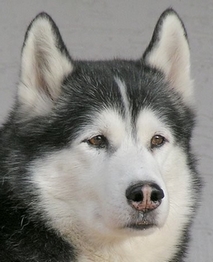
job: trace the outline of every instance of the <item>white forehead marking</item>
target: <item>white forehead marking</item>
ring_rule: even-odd
[[[125,82],[123,81],[118,77],[114,77],[115,81],[117,84],[119,88],[119,90],[121,94],[123,104],[125,109],[125,113],[126,119],[130,125],[131,127],[131,118],[130,109],[130,105],[127,95]]]

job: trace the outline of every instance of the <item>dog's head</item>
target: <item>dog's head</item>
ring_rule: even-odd
[[[194,205],[195,197],[193,189],[189,186],[192,182],[193,165],[189,154],[191,133],[193,125],[193,112],[192,83],[190,75],[189,49],[185,29],[177,14],[171,9],[164,11],[157,24],[152,39],[142,58],[136,61],[119,60],[107,61],[72,61],[56,26],[50,17],[43,13],[37,16],[32,22],[27,31],[22,52],[21,74],[16,106],[13,116],[16,122],[17,143],[22,143],[22,153],[29,159],[26,169],[30,177],[26,180],[36,199],[33,203],[36,212],[44,214],[45,219],[63,234],[79,229],[91,235],[113,236],[134,233],[145,234],[164,227],[168,230],[175,228],[174,221],[178,220],[175,225],[189,223],[189,208]]]

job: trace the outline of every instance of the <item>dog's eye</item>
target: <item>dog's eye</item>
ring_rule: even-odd
[[[162,146],[165,142],[166,141],[165,137],[164,137],[160,135],[154,135],[151,140],[151,149]]]
[[[98,136],[95,136],[91,138],[88,140],[87,141],[88,144],[92,146],[99,147],[97,148],[102,148],[106,147],[108,142],[105,136],[101,135],[96,135]]]

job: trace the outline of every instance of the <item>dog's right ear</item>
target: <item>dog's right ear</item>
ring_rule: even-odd
[[[68,52],[64,44],[58,29],[51,17],[45,13],[40,13],[30,24],[26,33],[22,52],[20,81],[18,91],[18,101],[21,107],[21,110],[28,114],[28,112],[31,116],[42,115],[50,111],[54,103],[60,94],[63,80],[72,72],[73,68],[72,62]]]

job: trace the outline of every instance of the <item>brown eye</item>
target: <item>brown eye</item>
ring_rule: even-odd
[[[165,142],[165,138],[163,136],[159,135],[154,135],[151,140],[151,147],[152,149],[158,147],[162,146]]]
[[[101,135],[96,135],[98,136],[95,136],[91,138],[88,140],[87,141],[88,144],[92,146],[98,147],[99,148],[103,148],[107,146],[107,140],[105,136]]]

